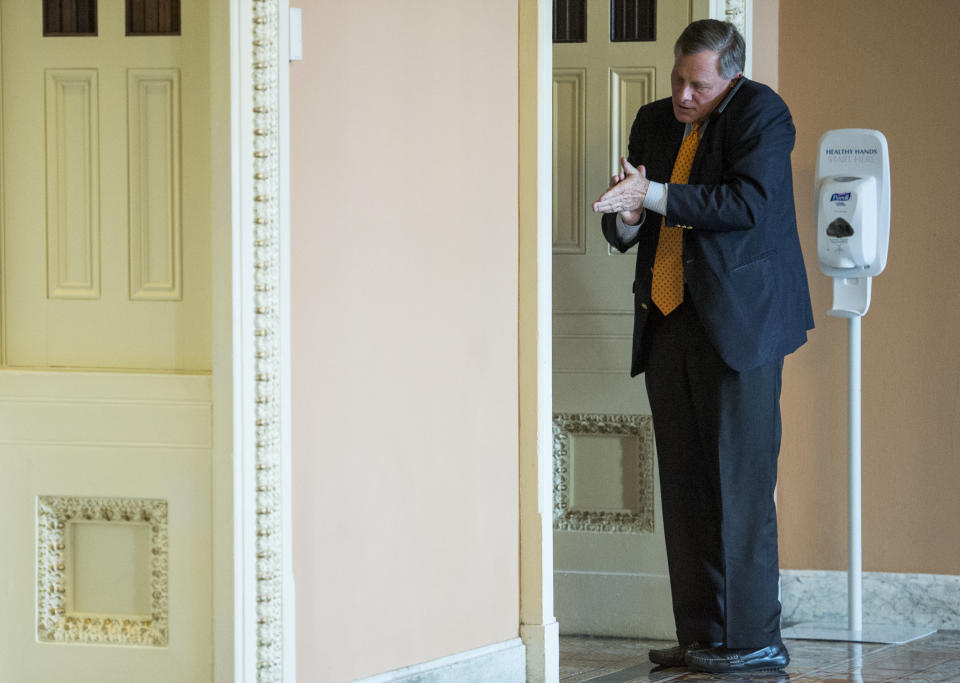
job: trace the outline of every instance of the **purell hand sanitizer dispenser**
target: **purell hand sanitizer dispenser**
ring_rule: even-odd
[[[827,313],[842,317],[860,317],[869,309],[872,277],[880,274],[886,265],[889,238],[890,192],[888,148],[884,135],[876,130],[853,129],[827,131],[820,140],[816,176],[817,247],[820,267],[825,274],[834,278],[833,308]]]
[[[886,264],[889,239],[890,201],[889,159],[886,139],[880,131],[860,129],[829,130],[820,140],[816,174],[816,221],[819,264],[822,271],[833,279],[833,305],[828,314],[849,319],[849,394],[848,417],[849,456],[848,523],[848,621],[846,625],[823,623],[798,624],[783,630],[783,636],[789,638],[885,643],[904,643],[931,634],[935,629],[919,627],[880,625],[863,626],[862,617],[861,452],[861,318],[869,309],[872,278],[882,272]]]

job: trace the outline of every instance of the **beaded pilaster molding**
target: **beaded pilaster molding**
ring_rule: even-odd
[[[280,344],[280,283],[279,84],[279,3],[275,0],[255,0],[252,5],[253,172],[253,227],[254,291],[248,293],[254,297],[255,408],[256,432],[255,452],[256,548],[257,681],[263,683],[283,681],[282,552],[280,398],[281,357]]]
[[[166,646],[168,642],[168,513],[166,500],[151,499],[42,496],[37,499],[37,634],[39,641],[84,643],[106,645]],[[68,538],[70,525],[85,523],[136,524],[149,526],[151,563],[150,590],[150,615],[76,613],[70,608],[74,598],[68,589],[75,567],[70,566],[75,548],[70,548]]]
[[[746,0],[725,0],[724,7],[724,15],[723,20],[732,23],[744,38],[748,38],[746,31]]]

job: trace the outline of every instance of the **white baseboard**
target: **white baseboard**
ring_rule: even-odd
[[[672,640],[676,638],[669,583],[669,577],[665,574],[565,571],[554,571],[555,581],[555,610],[562,635],[591,635]]]
[[[947,630],[960,630],[960,576],[948,575],[865,572],[863,576],[863,623],[910,626],[926,626]],[[809,622],[845,622],[847,617],[847,572],[816,570],[781,570],[781,583],[782,621],[785,626]]]
[[[519,637],[503,642],[466,651],[431,661],[361,679],[361,683],[392,683],[396,682],[419,683],[523,683],[526,679],[525,647]]]

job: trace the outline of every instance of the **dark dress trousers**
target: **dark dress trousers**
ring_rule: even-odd
[[[636,238],[626,243],[618,236],[615,213],[602,216],[602,230],[609,243],[623,252],[638,243],[634,288],[635,314],[631,376],[644,372],[654,420],[673,605],[679,641],[721,642],[732,648],[764,647],[779,642],[777,525],[773,498],[780,441],[779,400],[783,358],[803,344],[813,321],[805,270],[797,231],[790,157],[796,134],[787,105],[769,87],[741,78],[737,88],[712,114],[698,147],[687,184],[668,186],[666,223],[683,227],[684,302],[668,316],[662,316],[651,301],[652,272],[662,216],[648,210]],[[628,159],[635,165],[643,164],[651,181],[668,182],[686,127],[674,117],[670,98],[641,107],[631,130]]]

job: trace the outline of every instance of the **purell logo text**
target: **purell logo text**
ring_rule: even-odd
[[[844,193],[833,193],[830,199],[831,202],[838,201],[849,201],[851,197],[851,192],[846,192]]]

